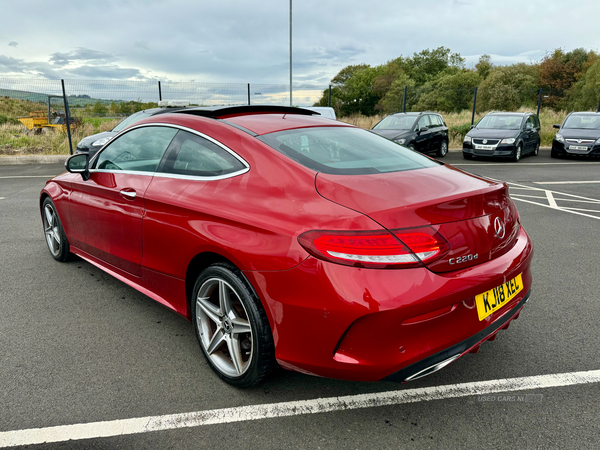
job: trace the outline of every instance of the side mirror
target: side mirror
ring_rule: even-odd
[[[476,125],[470,125],[470,129],[472,129],[476,128]]]
[[[553,128],[558,129],[560,129],[560,124],[553,124]]]
[[[73,173],[77,173],[81,174],[83,180],[86,181],[90,178],[89,165],[89,154],[77,154],[69,157],[65,162],[65,167],[68,172]]]
[[[419,129],[419,133],[425,132],[429,130],[428,129],[427,127],[422,127]]]

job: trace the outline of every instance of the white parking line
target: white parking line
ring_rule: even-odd
[[[534,184],[545,185],[552,185],[571,184],[599,184],[600,182],[600,181],[555,181],[553,182],[533,182]]]
[[[0,448],[106,437],[120,436],[157,431],[275,418],[384,406],[514,391],[520,391],[596,383],[600,383],[600,370],[587,371],[494,380],[376,393],[257,405],[202,411],[187,413],[99,422],[0,432]]]

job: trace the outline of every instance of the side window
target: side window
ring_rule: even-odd
[[[437,121],[439,126],[445,126],[445,123],[442,117],[443,116],[437,115],[433,117],[435,117]]]
[[[532,116],[529,116],[525,124],[525,128],[526,130],[530,130],[534,128],[534,120]]]
[[[417,126],[417,131],[424,127],[429,128],[431,124],[430,120],[428,115],[423,115],[419,120]]]
[[[165,165],[161,168],[160,172],[191,176],[210,177],[224,175],[237,172],[245,169],[246,167],[240,160],[224,149],[210,141],[199,136],[185,131],[179,131],[173,142],[169,151]]]
[[[120,170],[146,172],[155,172],[168,146],[178,130],[173,128],[154,126],[149,127],[143,127],[135,129],[117,138],[104,149],[100,154],[95,165],[95,169],[106,170]]]

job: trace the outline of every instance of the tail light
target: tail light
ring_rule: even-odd
[[[450,247],[447,241],[431,227],[416,228],[387,231],[326,231],[318,230],[306,232],[298,237],[298,241],[310,254],[319,259],[339,264],[367,268],[403,268],[416,267],[439,259],[449,251]]]

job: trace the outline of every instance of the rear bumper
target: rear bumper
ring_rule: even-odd
[[[433,373],[449,364],[465,354],[471,352],[477,352],[480,346],[484,341],[493,340],[500,329],[506,329],[511,321],[517,318],[524,305],[530,299],[530,292],[528,292],[521,301],[520,301],[491,325],[480,332],[461,342],[422,360],[384,378],[385,381],[402,382],[411,381]]]
[[[294,269],[277,272],[244,272],[264,304],[272,328],[277,360],[282,367],[304,373],[333,378],[362,381],[377,381],[391,377],[403,381],[429,364],[435,364],[439,354],[452,356],[450,349],[460,354],[465,341],[476,346],[481,341],[489,338],[518,312],[532,286],[530,266],[533,249],[527,233],[521,228],[515,244],[508,252],[490,261],[457,271],[437,274],[423,268],[392,270],[362,269],[328,263],[310,257]],[[523,288],[507,305],[480,321],[478,317],[474,297],[515,277],[522,274]],[[401,372],[411,366],[411,373]]]

